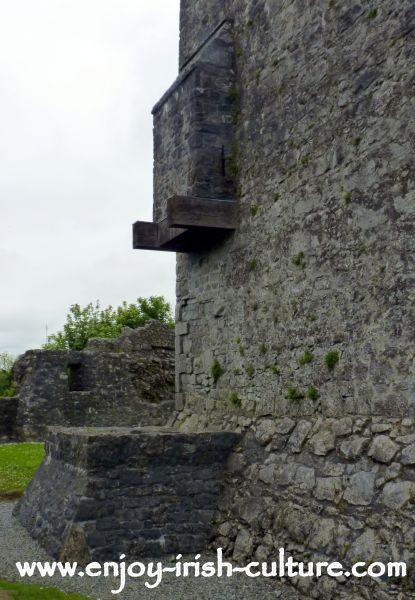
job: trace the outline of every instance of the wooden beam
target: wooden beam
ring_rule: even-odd
[[[159,245],[158,240],[158,223],[138,221],[133,224],[133,249],[158,249]]]
[[[226,236],[228,232],[237,228],[238,216],[237,202],[230,200],[222,200],[194,197],[174,196],[167,201],[167,217],[158,223],[137,221],[133,226],[133,248],[142,249],[181,252],[189,252],[202,250],[212,244]]]
[[[173,196],[167,200],[167,226],[179,228],[211,228],[223,230],[232,230],[236,229],[238,222],[237,202],[230,200],[221,200],[205,198],[180,196]]]
[[[179,238],[183,238],[185,233],[187,232],[187,229],[175,227],[170,227],[166,218],[158,223],[158,243],[161,249],[167,246],[173,241],[175,246],[179,240]]]
[[[182,228],[168,228],[166,219],[158,223],[138,221],[133,225],[133,249],[163,250],[168,250],[175,251],[179,243],[181,244],[184,240],[187,230]]]

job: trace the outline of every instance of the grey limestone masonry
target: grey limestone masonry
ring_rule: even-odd
[[[174,371],[174,331],[167,326],[156,321],[151,321],[143,327],[136,329],[125,328],[118,339],[90,339],[84,351],[46,350],[31,350],[20,356],[14,368],[14,372],[19,395],[14,433],[20,439],[45,439],[48,426],[54,425],[67,426],[121,426],[160,425],[166,422],[173,409]]]
[[[413,519],[415,497],[415,372],[414,368],[415,298],[414,66],[415,4],[410,0],[379,0],[375,2],[252,0],[182,0],[180,47],[180,60],[183,70],[222,22],[232,22],[234,65],[232,96],[233,176],[240,217],[239,229],[212,248],[177,255],[176,428],[189,431],[218,427],[244,433],[244,443],[232,456],[225,494],[218,513],[216,546],[221,545],[236,559],[271,558],[282,544],[299,558],[322,557],[351,563],[354,559],[407,560],[411,576],[403,581],[356,582],[340,587],[334,580],[300,581],[297,588],[312,598],[394,598],[399,585],[404,598],[414,597],[415,529]],[[156,132],[162,142],[174,147],[170,133]],[[178,188],[184,185],[185,173],[178,164]]]
[[[207,545],[221,484],[221,478],[227,456],[239,435],[227,432],[180,433],[163,428],[111,429],[101,428],[90,430],[56,428],[51,430],[46,445],[46,458],[15,511],[19,520],[50,554],[62,561],[77,561],[83,564],[92,560],[119,559],[119,555],[125,553],[129,557],[158,556],[168,553],[191,552],[196,548],[203,549]]]

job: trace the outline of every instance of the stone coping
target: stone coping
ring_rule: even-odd
[[[181,431],[172,427],[162,426],[124,427],[69,427],[53,426],[48,428],[50,433],[60,435],[75,435],[85,437],[124,436],[134,434],[138,435],[143,434],[152,435],[174,435],[179,437],[198,436],[202,437],[207,435],[214,436],[225,434],[227,436],[231,434],[238,436],[239,434],[223,430],[212,429],[208,429],[201,431]]]

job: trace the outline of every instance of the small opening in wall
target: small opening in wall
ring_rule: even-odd
[[[81,364],[69,364],[67,368],[68,382],[69,391],[83,391],[84,387],[82,373],[83,369]]]

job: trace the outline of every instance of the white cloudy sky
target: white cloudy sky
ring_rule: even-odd
[[[50,333],[61,327],[71,303],[85,304],[99,299],[103,305],[135,300],[139,296],[162,294],[174,303],[175,254],[131,250],[131,224],[136,220],[152,220],[152,107],[177,75],[179,0],[0,0],[0,350],[17,354],[29,348],[39,347],[44,341],[46,323]]]

